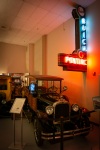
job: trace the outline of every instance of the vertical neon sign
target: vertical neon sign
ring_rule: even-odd
[[[81,7],[83,6],[78,6],[77,9],[77,11],[79,18],[80,32],[80,48],[82,51],[86,51],[87,50],[87,46],[86,35],[86,19],[85,15],[86,17],[85,8]]]
[[[87,45],[86,36],[86,18],[82,17],[80,23],[81,37],[80,41],[81,39],[81,44],[80,47],[81,45],[81,50],[84,51],[86,51],[87,47],[86,49]]]
[[[87,46],[86,37],[86,20],[87,19],[83,18],[81,20],[81,49],[82,51],[86,51],[86,44]]]
[[[76,45],[75,44],[76,48],[76,52],[79,48],[81,51],[86,51],[87,47],[86,32],[86,17],[85,8],[79,5],[77,8],[72,10],[72,15],[75,20],[75,41],[76,39],[75,43]]]
[[[79,5],[78,7],[72,10],[72,15],[75,20],[75,49],[72,53],[72,54],[59,53],[58,56],[58,66],[62,66],[64,71],[66,70],[67,71],[77,71],[86,72],[87,70],[87,47],[86,30],[86,20],[85,16],[86,16],[85,12],[85,8],[83,8],[83,7]]]

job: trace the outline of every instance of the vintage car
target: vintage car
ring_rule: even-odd
[[[32,115],[32,118],[34,126],[34,134],[36,142],[38,146],[42,146],[44,140],[47,140],[51,142],[55,142],[64,139],[64,140],[78,135],[82,135],[85,136],[89,134],[91,128],[91,124],[89,120],[90,114],[93,111],[89,111],[85,108],[80,107],[79,105],[75,103],[71,104],[70,101],[67,96],[63,94],[67,88],[66,86],[62,87],[62,84],[63,78],[53,76],[45,75],[47,76],[39,75],[34,75],[32,81],[32,76],[31,78],[31,82],[28,88],[26,96],[28,104],[27,104]]]

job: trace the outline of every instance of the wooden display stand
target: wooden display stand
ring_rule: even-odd
[[[24,142],[23,144],[23,119],[22,114],[23,106],[25,102],[25,98],[16,98],[12,107],[11,108],[10,113],[13,113],[13,124],[14,136],[14,140],[12,144],[11,143],[11,147],[10,145],[9,148],[14,149],[18,149],[22,150],[24,148],[25,144]],[[21,141],[20,142],[16,142],[15,137],[15,133],[16,135],[15,130],[15,114],[20,114],[21,116]]]

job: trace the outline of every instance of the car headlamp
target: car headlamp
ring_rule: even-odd
[[[46,113],[49,115],[53,114],[53,110],[54,112],[53,107],[54,106],[47,106],[46,109]]]
[[[79,106],[77,104],[73,104],[72,106],[72,110],[76,112],[79,110]]]

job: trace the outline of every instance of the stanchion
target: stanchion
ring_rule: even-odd
[[[14,147],[15,145],[15,112],[13,115],[13,130],[14,136],[13,134],[14,140]]]
[[[19,142],[16,141],[16,128],[15,121],[16,117],[15,119],[15,114],[13,114],[13,141],[14,139],[13,143],[8,147],[11,149],[17,149],[22,150],[24,148],[25,144],[24,142],[23,144],[23,124],[22,111],[21,114],[21,141]]]
[[[95,111],[99,112],[99,150],[100,150],[100,96],[96,96],[92,98],[93,102],[94,108]],[[99,95],[100,95],[100,94],[99,93]]]
[[[60,120],[61,130],[61,135],[60,146],[60,150],[63,150],[63,118],[61,116]]]
[[[22,111],[21,113],[21,147],[23,147],[23,117],[22,119],[23,115],[22,117]]]
[[[99,112],[99,150],[100,148],[100,110]]]

